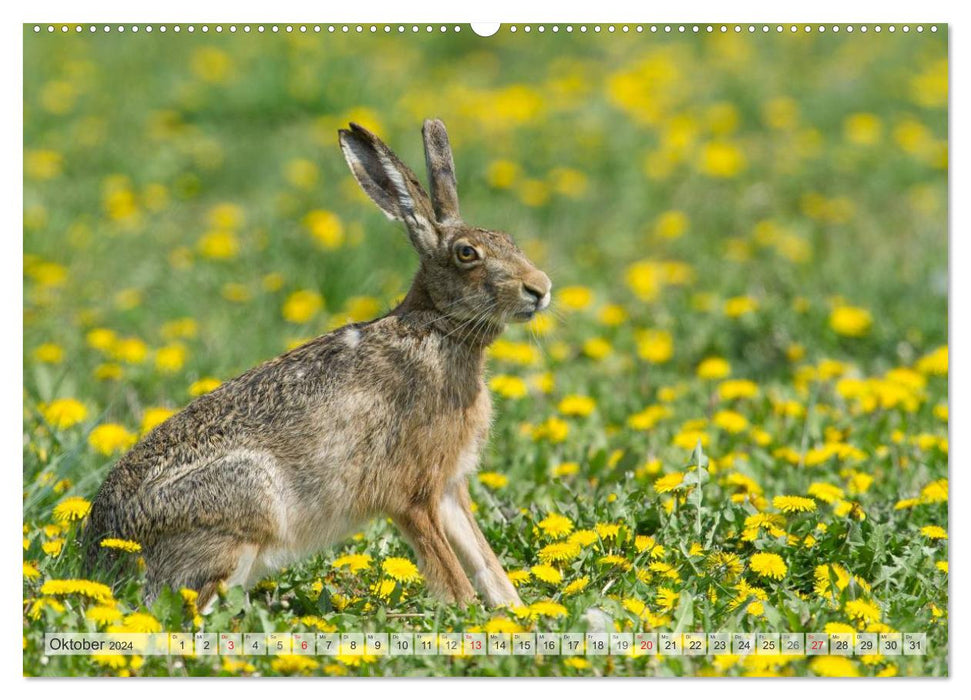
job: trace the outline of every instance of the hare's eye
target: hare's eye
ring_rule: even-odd
[[[469,245],[461,245],[456,248],[456,257],[460,262],[467,263],[475,261],[479,256],[475,248]]]

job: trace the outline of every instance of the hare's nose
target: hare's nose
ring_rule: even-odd
[[[551,281],[545,273],[537,271],[523,280],[523,289],[526,294],[534,299],[535,303],[538,309],[548,297],[551,287]]]

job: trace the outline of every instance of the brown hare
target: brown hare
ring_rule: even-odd
[[[333,544],[375,516],[390,516],[414,550],[429,589],[443,600],[467,604],[478,590],[489,605],[520,604],[519,597],[472,515],[467,480],[474,472],[490,426],[491,400],[483,379],[485,350],[511,321],[527,321],[550,304],[551,280],[530,262],[507,234],[466,225],[460,217],[453,158],[443,122],[427,119],[423,131],[430,195],[412,172],[378,137],[356,124],[338,132],[341,150],[358,184],[388,217],[403,222],[421,263],[405,299],[388,314],[371,322],[346,325],[258,366],[196,400],[148,434],[112,468],[95,499],[84,534],[88,565],[92,570],[109,551],[100,547],[101,539],[115,536],[140,542],[146,566],[146,598],[151,601],[164,585],[197,589],[200,608],[212,603],[221,584],[250,586],[267,574]]]

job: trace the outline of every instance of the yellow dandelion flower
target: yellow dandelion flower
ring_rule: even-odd
[[[144,410],[142,419],[141,428],[142,434],[146,434],[159,425],[164,422],[176,412],[172,409],[161,407],[149,407]]]
[[[611,523],[599,523],[595,525],[595,531],[599,537],[603,540],[615,538],[619,535],[620,529],[620,525]]]
[[[658,561],[652,561],[648,566],[649,570],[654,573],[658,573],[665,577],[675,581],[680,581],[681,579],[677,569],[673,566],[664,562]]]
[[[145,361],[149,353],[149,349],[145,342],[139,338],[134,337],[118,338],[113,344],[110,350],[112,358],[121,362],[128,364],[139,364]]]
[[[531,575],[529,571],[520,569],[521,570],[511,570],[507,572],[507,576],[514,585],[518,587],[527,582],[531,579]]]
[[[154,634],[162,631],[162,624],[153,616],[148,613],[132,613],[126,616],[119,628],[108,628],[108,632],[134,632],[144,634]]]
[[[102,604],[113,604],[113,597],[110,587],[102,583],[79,579],[49,579],[41,586],[41,594],[46,596],[63,595],[78,595],[90,598]]]
[[[525,381],[521,378],[509,375],[496,375],[489,380],[489,388],[494,392],[506,398],[518,399],[527,395],[528,389]]]
[[[345,230],[342,221],[335,213],[324,210],[313,210],[304,217],[303,223],[314,239],[323,249],[330,250],[340,248],[345,239]]]
[[[660,405],[652,405],[647,407],[643,410],[628,417],[627,423],[632,429],[645,431],[650,430],[661,420],[670,417],[672,413],[671,409],[666,406]]]
[[[192,396],[200,396],[209,393],[219,387],[222,382],[217,379],[209,377],[204,377],[192,383],[189,388],[189,394]]]
[[[780,580],[786,575],[788,568],[784,561],[779,555],[772,553],[760,552],[751,557],[749,563],[749,568],[756,573],[764,577],[776,580]]]
[[[128,664],[128,657],[120,654],[95,654],[91,656],[92,661],[100,666],[114,670],[123,670]]]
[[[844,611],[849,618],[860,623],[870,623],[879,622],[881,618],[881,612],[879,607],[873,602],[861,599],[847,601],[844,607]]]
[[[759,304],[757,300],[748,296],[737,296],[729,299],[725,301],[723,309],[726,316],[730,318],[737,318],[749,313],[753,313],[758,310]]]
[[[372,557],[367,554],[349,554],[340,557],[331,562],[331,568],[337,569],[346,567],[352,574],[360,571],[369,568],[372,562]]]
[[[54,343],[45,343],[34,349],[33,354],[34,358],[39,362],[47,364],[59,364],[63,362],[64,356],[64,350],[58,345]]]
[[[533,429],[532,434],[534,441],[547,440],[551,443],[556,444],[565,441],[569,433],[569,424],[559,418],[552,416],[538,426]]]
[[[370,587],[371,592],[379,598],[389,599],[397,584],[394,580],[388,579],[383,579]]]
[[[155,366],[162,374],[171,374],[179,371],[183,368],[188,352],[186,347],[179,343],[174,343],[158,349],[155,355]]]
[[[529,343],[511,341],[501,338],[490,346],[488,352],[490,356],[500,361],[520,365],[530,365],[535,364],[540,360],[541,356],[539,350],[533,345]]]
[[[758,395],[759,391],[758,385],[750,380],[738,379],[721,381],[717,388],[718,395],[721,400],[728,401],[743,398],[752,398]]]
[[[528,606],[529,613],[531,617],[538,616],[555,617],[565,617],[569,614],[566,607],[553,601],[547,600],[540,600]]]
[[[734,411],[726,410],[721,410],[716,413],[711,420],[713,424],[729,433],[739,433],[745,430],[749,424],[748,420],[742,415]]]
[[[58,557],[62,551],[65,541],[63,538],[57,538],[43,543],[41,547],[44,553],[51,557]]]
[[[743,565],[739,556],[733,553],[727,552],[713,552],[705,559],[705,567],[707,571],[713,574],[720,574],[726,582],[731,582],[738,579],[743,574]]]
[[[319,667],[319,663],[311,657],[304,655],[300,655],[282,654],[275,657],[271,662],[270,666],[274,672],[286,675],[299,674],[305,674],[315,670]]]
[[[88,442],[91,447],[103,455],[108,456],[126,451],[136,442],[137,437],[121,425],[112,423],[108,423],[97,426],[88,436]]]
[[[490,186],[499,189],[508,189],[516,183],[521,173],[519,165],[511,161],[505,160],[497,160],[490,163],[487,169],[487,180]]]
[[[613,351],[611,344],[606,339],[599,337],[595,337],[585,340],[582,346],[583,355],[595,360],[600,360],[610,355]]]
[[[580,471],[580,465],[575,462],[564,462],[553,467],[552,472],[553,476],[559,477],[575,475]]]
[[[537,556],[543,564],[548,564],[572,560],[580,555],[581,549],[579,544],[575,542],[564,541],[549,544],[540,549]]]
[[[848,306],[837,306],[832,310],[829,321],[830,326],[837,334],[848,337],[861,337],[867,334],[872,324],[872,317],[869,311],[863,308]]]
[[[493,634],[509,634],[522,632],[523,628],[515,622],[504,616],[498,616],[491,619],[483,626],[486,633]]]
[[[382,564],[382,569],[386,575],[397,581],[408,583],[418,581],[422,578],[417,568],[411,561],[403,558],[393,557],[385,560]]]
[[[816,676],[833,677],[855,677],[860,675],[856,665],[848,657],[840,656],[820,656],[814,658],[810,663],[810,669]]]
[[[658,237],[668,239],[675,239],[681,237],[687,229],[689,223],[689,219],[684,212],[677,210],[670,210],[662,213],[654,222],[654,232]]]
[[[41,597],[34,601],[28,612],[28,616],[34,620],[38,620],[46,608],[62,614],[66,610],[65,606],[55,599],[50,597]]]
[[[290,323],[301,324],[306,323],[316,316],[323,307],[324,299],[318,292],[311,290],[299,290],[289,295],[282,308],[283,318]]]
[[[654,364],[662,364],[670,360],[673,355],[673,337],[667,330],[644,330],[636,333],[637,353],[641,359]]]
[[[84,518],[90,510],[92,504],[85,499],[80,497],[70,497],[63,500],[54,507],[53,512],[54,519],[60,522],[78,521]]]
[[[676,606],[680,596],[679,593],[669,588],[664,587],[660,587],[656,595],[655,600],[661,611],[666,611],[671,610]]]
[[[681,472],[673,472],[655,480],[653,486],[656,493],[660,494],[672,491],[680,487],[684,480],[684,474]]]
[[[116,363],[102,363],[95,368],[94,375],[96,379],[103,381],[115,380],[119,379],[123,376],[124,370],[122,366]]]
[[[698,168],[703,174],[717,178],[732,178],[746,168],[746,159],[740,147],[728,141],[720,140],[707,143],[702,148]]]
[[[598,559],[598,564],[608,567],[617,567],[624,571],[628,571],[632,568],[632,564],[626,559],[623,556],[614,554],[608,554]]]
[[[816,510],[816,503],[812,498],[808,498],[797,496],[784,495],[775,497],[772,502],[773,506],[785,513],[804,512],[808,512]]]
[[[100,547],[118,550],[133,553],[139,552],[142,548],[139,543],[129,540],[113,538],[108,538],[101,540]]]
[[[562,582],[563,578],[562,573],[553,567],[544,564],[531,567],[530,571],[533,576],[539,580],[551,584],[558,584]]]
[[[478,479],[481,483],[494,490],[504,487],[508,484],[509,481],[506,475],[494,472],[483,472],[478,475]]]
[[[875,144],[880,140],[882,132],[882,124],[879,117],[871,113],[854,113],[844,119],[844,136],[850,142],[856,145],[867,146]]]
[[[731,374],[731,367],[729,362],[723,358],[719,357],[709,357],[702,361],[698,366],[696,372],[698,377],[702,379],[722,379]]]
[[[578,594],[587,588],[590,581],[589,577],[585,576],[572,581],[562,589],[562,594],[565,596],[570,596]]]
[[[558,411],[564,415],[585,417],[590,415],[596,407],[596,403],[591,397],[582,395],[568,395],[561,400],[558,406]]]
[[[581,286],[563,287],[556,296],[559,305],[568,310],[584,310],[591,306],[593,302],[593,291],[587,287]]]
[[[44,180],[55,178],[61,174],[63,167],[63,155],[56,151],[45,149],[39,150],[29,150],[24,152],[24,173],[28,179]]]
[[[939,375],[943,376],[948,374],[948,346],[942,346],[929,353],[921,357],[916,363],[915,368],[923,374]]]
[[[205,257],[215,260],[225,260],[233,258],[238,255],[240,246],[238,238],[232,231],[226,230],[214,230],[208,232],[201,237],[198,243],[199,253]]]
[[[809,495],[817,499],[826,503],[833,503],[839,500],[842,500],[845,494],[842,489],[834,485],[822,482],[813,482],[810,486],[807,491]]]
[[[79,401],[72,398],[60,398],[41,406],[41,411],[46,422],[56,429],[63,430],[71,427],[84,420],[87,416],[87,408]]]
[[[609,326],[619,326],[628,320],[628,315],[626,310],[621,306],[617,304],[608,304],[602,308],[598,313],[598,320],[603,324]],[[546,318],[544,317],[536,317],[539,318]]]
[[[101,626],[118,623],[123,618],[123,613],[115,607],[108,605],[97,605],[88,608],[85,612],[85,617],[96,625]]]
[[[934,525],[929,525],[921,528],[920,532],[926,537],[933,539],[948,539],[948,533],[944,528]]]
[[[921,490],[920,499],[921,503],[945,503],[948,501],[949,489],[948,479],[944,478],[930,483]]]
[[[241,659],[235,659],[227,656],[222,658],[222,665],[221,667],[223,671],[234,674],[240,673],[247,674],[254,673],[256,669],[253,665],[246,661]]]
[[[582,547],[587,547],[594,543],[598,540],[598,536],[595,531],[583,529],[585,530],[578,530],[570,535],[568,538],[568,542],[577,544]]]
[[[184,317],[165,322],[161,327],[160,331],[162,336],[168,340],[181,339],[188,339],[196,337],[198,330],[198,324],[195,319],[188,317]]]
[[[545,314],[541,314],[533,317],[530,321],[525,324],[525,328],[530,332],[538,336],[546,336],[550,334],[556,326],[555,318],[551,315]]]
[[[550,513],[536,525],[549,537],[558,538],[568,535],[573,531],[574,525],[570,519],[562,515],[554,513]]]

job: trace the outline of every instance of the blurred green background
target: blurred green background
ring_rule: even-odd
[[[336,129],[351,119],[373,128],[424,178],[419,125],[427,115],[445,119],[454,143],[464,214],[471,223],[509,230],[552,276],[558,288],[582,283],[620,302],[632,299],[622,274],[634,260],[682,259],[695,269],[692,293],[757,296],[765,307],[840,296],[868,307],[875,318],[873,343],[892,352],[901,340],[920,345],[944,341],[946,333],[946,35],[802,34],[667,36],[650,34],[508,33],[481,39],[467,29],[457,33],[257,35],[119,34],[52,36],[25,31],[26,268],[35,256],[67,268],[69,293],[52,295],[27,283],[27,344],[70,327],[115,323],[157,344],[159,319],[192,315],[200,323],[200,371],[224,375],[275,353],[297,329],[278,328],[280,298],[297,288],[319,291],[327,312],[340,312],[351,297],[366,295],[385,301],[404,290],[415,262],[402,233],[357,193],[336,144]],[[661,299],[643,318],[660,325],[687,323],[675,300]],[[696,342],[726,353],[746,350],[720,340],[718,326]],[[769,346],[751,358],[754,371],[779,358]],[[282,286],[268,297],[261,279],[282,274]],[[680,212],[664,231],[664,212]],[[232,207],[220,222],[220,205]]]

